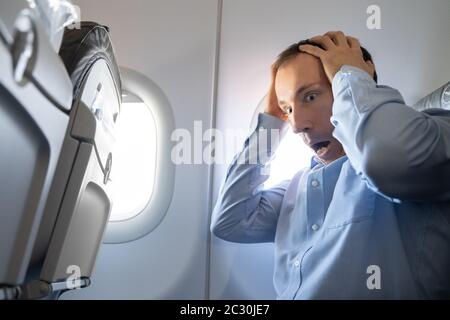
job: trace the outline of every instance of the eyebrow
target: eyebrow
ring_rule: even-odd
[[[296,97],[302,93],[304,91],[305,91],[310,88],[316,85],[320,84],[320,82],[315,82],[313,83],[307,84],[302,86],[296,91],[295,96]],[[286,102],[282,100],[281,100],[277,102],[280,104],[278,105],[285,104],[286,104]]]

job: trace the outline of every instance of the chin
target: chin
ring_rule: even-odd
[[[338,152],[330,154],[325,157],[320,157],[316,155],[316,157],[320,159],[322,163],[328,164],[340,158],[345,155]]]

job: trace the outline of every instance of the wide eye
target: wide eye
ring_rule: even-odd
[[[289,106],[284,108],[284,113],[288,115],[292,113],[292,107]]]
[[[315,100],[317,96],[317,93],[309,93],[311,94],[307,94],[305,97],[305,101],[308,103],[311,102]]]

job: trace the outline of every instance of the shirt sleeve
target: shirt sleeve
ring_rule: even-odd
[[[333,136],[341,142],[353,168],[367,183],[370,188],[395,202],[403,200],[416,201],[450,201],[450,111],[433,109],[421,113],[406,105],[400,93],[396,90],[387,86],[377,85],[367,72],[355,67],[343,66],[333,79],[332,86],[334,98],[333,111],[331,121],[335,128]]]
[[[273,242],[279,213],[285,192],[289,181],[285,181],[270,189],[263,190],[263,185],[269,176],[268,164],[276,150],[281,139],[287,131],[287,123],[273,116],[261,113],[258,117],[258,123],[254,132],[246,139],[243,149],[234,158],[227,171],[225,179],[221,187],[218,198],[212,216],[210,229],[214,235],[226,241],[244,243],[250,243]],[[261,140],[268,141],[263,144]]]

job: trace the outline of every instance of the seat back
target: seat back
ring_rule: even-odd
[[[35,289],[45,287],[44,296],[52,293],[56,284],[64,290],[69,287],[73,288],[73,282],[90,278],[112,207],[111,182],[109,178],[112,168],[115,137],[115,126],[119,116],[121,100],[121,82],[107,28],[91,22],[82,22],[79,30],[67,30],[64,36],[60,54],[72,79],[74,98],[68,128],[56,174],[39,231],[32,258],[32,266],[29,271],[31,281],[26,290],[26,298],[40,298],[43,294]]]
[[[9,288],[14,288],[24,283],[33,248],[46,203],[67,128],[72,98],[72,84],[63,64],[47,36],[38,16],[24,4],[22,11],[16,6],[22,2],[18,1],[13,4],[3,4],[0,13],[0,60],[2,64],[0,71],[0,209],[0,293]],[[9,25],[13,20],[9,14],[11,10],[16,14],[14,26]],[[6,293],[5,298],[12,297]]]
[[[71,289],[88,285],[112,206],[110,173],[112,169],[115,124],[119,115],[121,99],[121,87],[119,74],[107,28],[93,23],[83,23],[79,29],[66,30],[59,57],[55,50],[55,43],[51,42],[38,14],[27,7],[20,11],[15,28],[6,27],[3,4],[0,14],[0,59],[3,65],[0,69],[0,159],[0,256],[0,299],[26,299],[45,298],[57,291]],[[15,30],[11,35],[8,30]]]
[[[417,103],[413,105],[413,108],[418,111],[422,111],[424,110],[433,108],[450,110],[450,82],[448,82],[442,86],[418,101]]]

